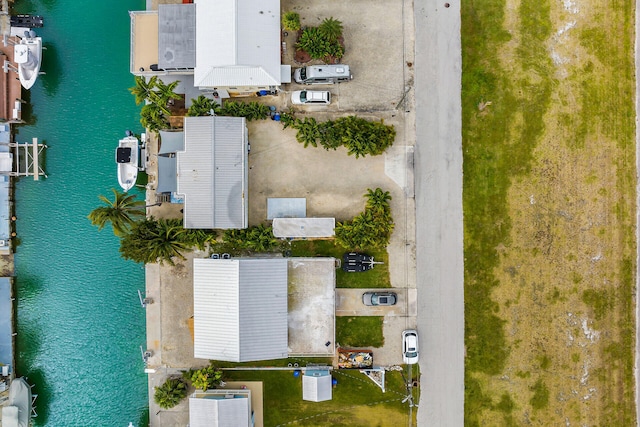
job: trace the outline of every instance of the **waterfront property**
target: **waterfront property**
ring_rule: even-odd
[[[253,95],[260,91],[274,92],[283,84],[291,82],[291,68],[287,65],[281,65],[280,24],[280,0],[225,0],[216,2],[203,1],[192,4],[160,4],[157,11],[130,11],[131,25],[131,53],[130,70],[135,75],[150,76],[154,75],[193,76],[193,85],[203,91],[214,92],[221,98]]]

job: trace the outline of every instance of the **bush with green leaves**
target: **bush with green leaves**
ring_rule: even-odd
[[[321,60],[326,60],[325,62],[332,58],[339,59],[344,55],[344,48],[338,41],[338,39],[333,39],[329,37],[317,27],[309,27],[304,29],[296,45],[297,49],[307,52],[311,58]]]
[[[338,41],[342,35],[343,27],[341,21],[337,20],[332,17],[328,18],[325,18],[321,24],[318,28],[319,30],[326,39],[334,43]]]
[[[159,387],[155,387],[154,400],[162,409],[169,409],[175,407],[180,401],[186,397],[187,393],[187,386],[180,378],[169,378]]]
[[[211,365],[198,370],[191,370],[183,372],[183,378],[184,378],[191,382],[193,387],[199,390],[206,391],[215,388],[221,384],[223,379],[223,371]]]
[[[265,252],[278,248],[279,242],[273,234],[272,227],[261,224],[245,229],[229,229],[224,231],[223,236],[224,242],[239,250],[248,250],[258,252]]]
[[[336,242],[345,248],[350,249],[383,248],[387,246],[394,228],[390,205],[391,196],[389,192],[386,192],[379,188],[374,190],[368,189],[365,195],[367,202],[364,211],[350,221],[338,222],[335,229],[336,238]]]
[[[303,144],[305,148],[309,145],[316,147],[320,145],[327,150],[336,149],[343,145],[347,148],[349,155],[353,155],[357,158],[362,156],[382,154],[385,150],[393,144],[396,133],[393,126],[385,125],[383,121],[369,121],[353,115],[319,123],[313,117],[306,117],[302,119],[296,119],[292,114],[283,114],[283,128],[291,127],[297,131],[296,136],[297,141]]]
[[[282,16],[282,20],[281,20],[284,30],[289,31],[296,31],[300,30],[301,26],[300,21],[300,17],[298,13],[291,11],[285,12]]]
[[[244,117],[249,121],[256,120],[262,120],[268,118],[270,115],[270,111],[268,106],[255,101],[247,102],[249,103],[233,101],[225,101],[221,107],[215,107],[215,114],[221,116]]]
[[[191,105],[188,110],[187,116],[210,116],[215,104],[213,100],[201,94],[198,98],[191,100]]]

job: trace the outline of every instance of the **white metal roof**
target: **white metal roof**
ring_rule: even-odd
[[[246,397],[236,398],[221,398],[210,398],[212,397],[199,398],[191,397],[189,400],[189,427],[250,427],[250,399]]]
[[[324,401],[332,399],[332,378],[328,371],[328,370],[321,371],[315,370],[307,371],[303,377],[303,400],[318,402]]]
[[[274,218],[272,224],[274,236],[278,238],[327,238],[335,236],[335,218]]]
[[[287,300],[288,296],[287,269],[287,260],[283,258],[268,259],[252,258],[238,258],[234,259],[194,259],[194,358],[239,362],[284,358],[288,356]]]
[[[205,0],[196,2],[196,66],[194,70],[194,84],[199,87],[250,86],[276,86],[281,84],[280,49],[280,0]]]
[[[248,143],[247,130],[244,118],[232,117],[208,116],[210,117],[186,117],[184,121],[184,151],[177,152],[177,192],[184,196],[184,228],[220,229],[246,228],[248,221],[247,201],[248,191]]]

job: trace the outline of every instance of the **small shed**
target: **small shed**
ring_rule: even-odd
[[[278,238],[330,238],[335,236],[335,218],[274,218],[272,225],[274,236]]]
[[[332,378],[328,369],[307,369],[303,377],[303,400],[318,402],[330,400],[332,399]]]

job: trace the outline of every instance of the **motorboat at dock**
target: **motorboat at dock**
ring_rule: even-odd
[[[42,56],[42,39],[36,36],[36,33],[32,30],[25,31],[25,35],[21,38],[20,43],[14,44],[14,60],[18,66],[18,74],[21,85],[26,89],[30,89],[35,82],[40,72]]]
[[[119,141],[119,144],[116,150],[115,158],[117,165],[117,172],[119,185],[120,185],[126,193],[135,185],[139,169],[138,166],[140,154],[140,147],[138,139],[129,131],[127,131],[127,136]]]

